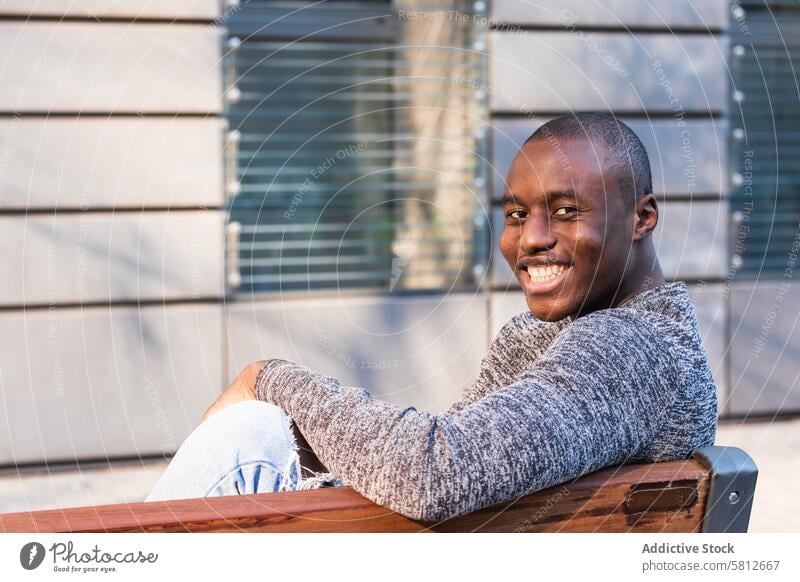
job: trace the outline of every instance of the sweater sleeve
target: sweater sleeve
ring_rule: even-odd
[[[324,464],[366,497],[405,516],[424,521],[438,521],[552,486],[610,465],[622,464],[651,441],[665,421],[679,382],[673,355],[655,328],[630,309],[602,310],[582,317],[564,329],[540,358],[513,383],[503,387],[460,410],[434,414],[377,400],[361,388],[341,386],[337,380],[284,360],[269,360],[256,379],[256,397],[279,405],[290,415]]]

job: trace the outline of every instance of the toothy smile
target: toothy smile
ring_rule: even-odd
[[[527,266],[527,271],[532,282],[537,284],[546,283],[554,279],[563,272],[569,268],[569,265],[559,264],[553,265],[542,265],[538,266],[530,265]]]

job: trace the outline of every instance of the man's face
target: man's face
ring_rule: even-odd
[[[540,320],[555,321],[571,315],[575,316],[615,305],[631,249],[635,213],[632,193],[620,192],[618,182],[612,171],[607,169],[605,145],[585,139],[557,140],[545,138],[527,143],[514,160],[509,172],[503,206],[505,225],[500,240],[500,250],[521,283],[529,309]]]

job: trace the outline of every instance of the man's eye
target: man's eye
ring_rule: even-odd
[[[515,210],[508,213],[507,212],[507,217],[512,218],[517,220],[524,219],[527,213],[525,211],[521,210]]]
[[[560,216],[566,216],[571,215],[577,212],[577,208],[573,207],[559,207],[554,213],[555,215]]]

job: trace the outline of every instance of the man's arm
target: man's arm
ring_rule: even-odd
[[[605,310],[579,318],[559,335],[548,350],[517,382],[498,390],[457,412],[434,414],[373,399],[369,393],[361,389],[341,386],[337,380],[283,360],[269,360],[258,375],[255,387],[256,397],[282,406],[299,427],[323,463],[369,499],[407,516],[425,521],[437,521],[548,487],[609,465],[620,464],[651,442],[665,422],[678,385],[677,371],[664,342],[655,329],[630,310]]]

